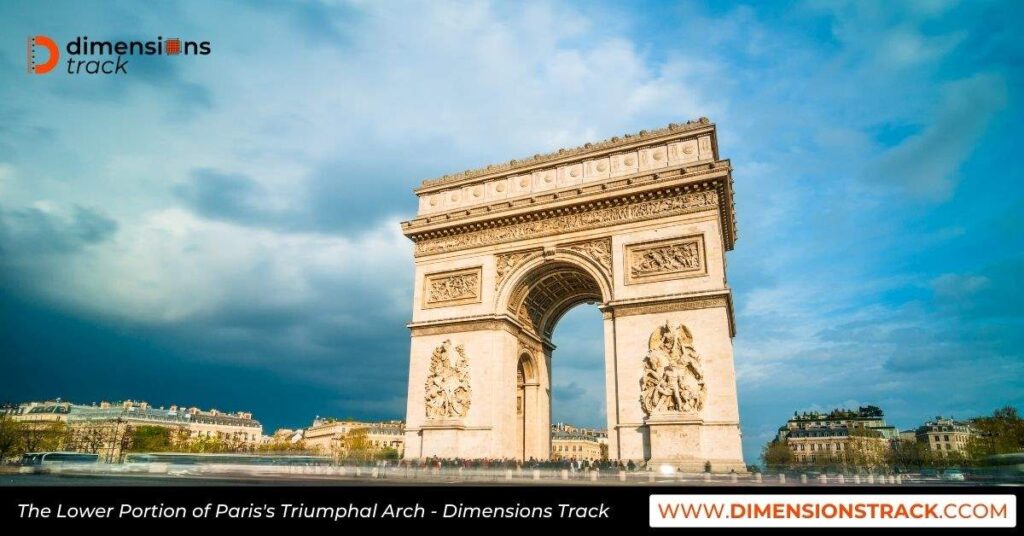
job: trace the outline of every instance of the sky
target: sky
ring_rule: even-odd
[[[936,415],[964,418],[1024,402],[1024,251],[1021,149],[1024,42],[1017,35],[1024,4],[1014,1],[549,3],[455,2],[194,2],[173,3],[27,2],[0,4],[0,401],[61,397],[78,402],[126,399],[254,412],[267,429],[305,426],[315,417],[404,418],[412,295],[412,248],[398,227],[417,210],[412,189],[426,178],[705,116],[717,124],[721,154],[733,164],[740,237],[727,265],[736,307],[735,359],[744,450],[748,464],[793,412],[873,404],[882,407],[890,424],[909,429]],[[600,314],[585,305],[568,313],[554,333],[554,419],[601,427],[605,418]],[[151,40],[160,35],[212,42],[209,56],[130,58],[127,75],[26,74],[25,39],[37,33],[57,39]]]

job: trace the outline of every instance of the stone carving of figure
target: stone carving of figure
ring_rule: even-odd
[[[432,354],[430,366],[425,388],[425,399],[426,415],[428,419],[440,419],[465,417],[470,406],[471,390],[469,379],[469,368],[462,344],[453,348],[450,340],[445,340]]]
[[[706,395],[701,359],[693,346],[693,338],[688,328],[681,324],[673,327],[667,322],[654,330],[649,340],[648,351],[644,361],[644,371],[641,380],[641,406],[647,416],[656,413],[674,412],[679,413],[695,413],[702,410]]]
[[[458,300],[459,299],[476,297],[479,280],[479,275],[475,274],[462,274],[435,280],[430,283],[429,296],[430,303]]]

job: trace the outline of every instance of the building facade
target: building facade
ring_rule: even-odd
[[[899,439],[899,431],[894,427],[886,424],[882,410],[874,406],[865,406],[855,410],[837,409],[827,413],[813,412],[797,413],[778,431],[777,440],[785,443],[792,453],[793,460],[799,463],[817,463],[840,462],[873,464],[882,462],[891,443]]]
[[[207,440],[220,442],[232,450],[253,450],[262,443],[262,425],[247,412],[227,413],[213,409],[205,411],[195,407],[186,408],[173,405],[168,408],[152,406],[145,402],[126,401],[113,403],[107,402],[91,405],[86,405],[57,400],[21,404],[11,414],[13,419],[29,426],[29,431],[40,431],[59,423],[65,424],[59,443],[62,449],[100,454],[103,461],[118,462],[122,452],[131,446],[132,430],[144,426],[154,426],[171,430],[171,440],[176,443]]]
[[[310,427],[303,431],[303,441],[306,448],[319,454],[343,457],[347,455],[349,449],[345,442],[350,433],[365,431],[366,441],[369,448],[378,451],[393,449],[401,456],[404,452],[405,429],[403,421],[369,422],[316,418]]]
[[[551,458],[557,460],[599,461],[608,459],[608,436],[607,431],[593,428],[578,427],[567,423],[556,423],[551,426]]]
[[[919,443],[925,444],[932,453],[946,457],[953,455],[967,456],[967,448],[974,431],[969,423],[939,416],[932,420],[928,421],[916,430],[916,438]]]
[[[607,459],[607,449],[603,447],[593,435],[577,434],[566,432],[552,432],[552,459],[559,460],[588,461],[599,461]]]

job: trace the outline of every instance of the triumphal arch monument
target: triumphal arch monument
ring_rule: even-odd
[[[733,249],[736,233],[730,161],[719,157],[715,125],[702,119],[425,181],[415,190],[420,206],[415,218],[402,224],[403,233],[414,242],[415,274],[405,456],[412,459],[434,457],[546,459],[550,458],[552,334],[560,317],[577,304],[595,303],[603,313],[609,458],[669,464],[688,470],[743,471],[732,345],[735,328],[731,293],[726,279],[725,252]]]

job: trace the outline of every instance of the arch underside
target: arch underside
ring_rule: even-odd
[[[550,340],[555,324],[571,308],[582,303],[598,303],[602,301],[602,292],[599,283],[588,272],[570,263],[556,262],[539,268],[532,274],[526,277],[514,290],[508,303],[508,311],[535,334]]]

